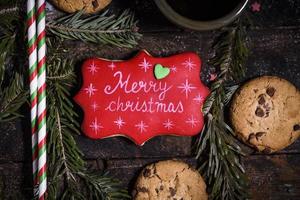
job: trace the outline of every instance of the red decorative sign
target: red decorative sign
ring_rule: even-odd
[[[104,138],[121,135],[132,139],[136,144],[141,145],[151,138],[158,135],[169,135],[192,136],[198,134],[201,130],[203,126],[203,115],[201,111],[202,105],[209,92],[209,90],[201,83],[200,79],[201,61],[197,54],[188,52],[173,56],[164,58],[154,58],[145,51],[141,51],[137,56],[130,60],[126,61],[113,61],[96,58],[86,60],[82,68],[83,80],[83,84],[81,89],[75,97],[75,101],[81,106],[84,111],[84,120],[82,126],[82,130],[88,137],[96,139]]]

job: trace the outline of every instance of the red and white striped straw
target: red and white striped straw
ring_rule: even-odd
[[[46,135],[47,137],[46,130],[46,42],[45,35],[46,37],[45,28],[45,7],[46,5],[45,0],[38,0],[37,7],[37,31],[38,35],[37,39],[38,47],[38,145],[39,153],[38,166],[39,188],[39,199],[41,200],[45,199],[45,196],[47,188],[47,171],[46,140]]]
[[[32,167],[34,188],[37,189],[36,186],[38,183],[37,171],[38,167],[38,142],[36,125],[37,119],[37,90],[38,86],[37,81],[37,52],[36,29],[36,25],[35,0],[28,0],[27,3],[27,25],[28,31],[27,29],[28,39],[28,46],[29,66],[30,88],[31,111],[31,126],[32,140]],[[38,191],[34,191],[35,194]]]
[[[47,177],[46,172],[47,168],[46,143],[46,72],[46,51],[45,28],[45,7],[46,5],[45,0],[37,0],[37,14],[36,9],[35,0],[27,0],[27,15],[28,37],[29,70],[30,84],[31,112],[32,148],[32,163],[34,186],[39,184],[38,191],[39,199],[41,200],[45,199],[45,195],[47,190]],[[36,22],[36,16],[37,18],[37,25]]]

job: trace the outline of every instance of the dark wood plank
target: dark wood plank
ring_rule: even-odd
[[[258,0],[250,0],[242,16],[248,16],[253,26],[258,29],[262,29],[279,28],[279,29],[291,27],[298,27],[300,24],[300,2],[296,0],[288,0],[284,1],[272,0],[266,1]],[[166,18],[160,11],[156,5],[153,0],[115,0],[106,8],[112,13],[117,13],[127,8],[128,8],[134,11],[139,22],[140,31],[144,33],[145,32],[159,32],[190,31],[185,29],[180,28],[167,20]],[[52,19],[59,15],[63,13],[59,12],[48,3],[48,19]],[[260,12],[252,12],[251,5],[255,2],[259,2],[261,5]]]
[[[277,28],[282,29],[289,27],[299,27],[300,23],[300,14],[299,16],[300,8],[300,1],[296,0],[286,0],[282,1],[274,0],[265,1],[261,0],[250,0],[248,4],[248,7],[245,14],[249,16],[254,26],[258,28],[265,29],[273,29]],[[261,8],[259,12],[252,12],[251,10],[251,6],[254,2],[258,2],[261,4]]]
[[[283,200],[281,199],[295,200],[300,198],[300,158],[299,154],[295,155],[284,155],[262,156],[251,156],[246,159],[246,171],[250,179],[250,191],[254,199],[261,200],[261,199],[268,200]]]
[[[300,1],[294,0],[279,1],[275,0],[266,1],[258,0],[250,0],[244,16],[248,15],[253,23],[253,29],[249,31],[249,46],[251,50],[251,54],[247,63],[247,76],[244,80],[263,75],[276,75],[287,79],[300,88],[300,59],[299,55],[300,49]],[[79,42],[65,42],[65,46],[70,47],[70,51],[65,55],[78,59],[78,69],[80,66],[80,62],[89,57],[103,57],[111,59],[128,59],[135,55],[139,49],[146,49],[155,56],[166,56],[186,51],[196,51],[201,57],[206,62],[212,54],[210,50],[212,42],[218,32],[214,31],[206,32],[195,32],[179,28],[168,21],[160,12],[152,0],[114,0],[109,8],[113,14],[125,8],[132,8],[136,13],[139,22],[140,30],[144,35],[140,41],[138,46],[132,49],[117,48]],[[88,161],[89,168],[101,170],[107,168],[113,176],[120,179],[124,185],[131,189],[139,173],[145,165],[160,160],[174,158],[185,160],[194,166],[195,161],[191,156],[191,138],[187,138],[168,136],[154,138],[141,147],[137,147],[130,141],[124,138],[113,138],[95,141],[82,136],[76,136],[76,140]],[[250,189],[253,199],[300,199],[300,140],[297,140],[294,144],[274,155],[266,155],[258,154],[249,149],[250,156],[245,159],[246,171],[250,179]],[[0,199],[30,199],[32,194],[31,173],[31,152],[29,122],[28,116],[23,119],[0,124]],[[201,78],[205,83],[209,83],[209,75],[210,67],[204,61],[203,72]],[[256,1],[261,2],[261,12],[251,12],[251,4]],[[49,19],[57,16],[59,13],[55,11],[48,12]]]
[[[191,153],[191,138],[189,137],[161,136],[154,138],[147,142],[141,147],[137,146],[131,141],[129,139],[120,137],[114,138],[109,138],[95,141],[87,138],[83,136],[77,139],[77,143],[87,159],[98,159],[105,158],[103,159],[126,158],[152,158],[176,156],[178,157],[190,155]]]
[[[33,190],[32,188],[32,184],[31,167],[29,164],[17,163],[10,162],[6,163],[0,163],[0,199],[11,199],[13,200],[17,199],[19,200],[32,199]]]
[[[299,80],[300,70],[299,62],[300,58],[299,56],[300,48],[300,30],[298,27],[297,29],[281,30],[277,30],[267,31],[269,30],[253,31],[249,32],[249,46],[251,53],[247,63],[247,78],[258,76],[267,75],[276,75],[286,79],[292,82],[296,87],[300,88],[300,78]]]
[[[261,29],[278,28],[295,27],[300,25],[300,2],[296,0],[288,0],[284,1],[272,0],[266,1],[258,0],[250,0],[243,14],[244,16],[247,15],[250,19],[254,27]],[[178,31],[182,30],[169,22],[160,12],[155,4],[153,0],[141,0],[135,1],[135,4],[132,4],[132,1],[128,1],[128,3],[124,3],[124,0],[120,0],[123,2],[123,8],[126,5],[130,5],[137,15],[137,17],[140,21],[141,32],[166,31]],[[261,5],[260,12],[253,12],[251,5],[255,2],[259,2]],[[111,5],[111,8],[118,7],[119,1],[114,1],[114,4]]]
[[[250,189],[250,193],[254,199],[260,200],[263,199],[270,199],[275,200],[284,199],[295,200],[300,198],[300,159],[299,154],[289,155],[254,155],[244,158],[246,172],[249,177]],[[100,170],[107,168],[110,173],[110,175],[121,180],[122,184],[131,191],[136,179],[140,172],[146,165],[160,160],[173,159],[178,159],[188,162],[190,165],[195,166],[195,160],[191,157],[175,157],[161,158],[135,159],[120,159],[100,160],[102,159],[88,161],[90,168]],[[5,163],[0,165],[0,195],[4,196],[6,199],[18,197],[18,199],[27,199],[31,194],[31,176],[26,175],[30,173],[30,164],[14,163]],[[14,193],[11,191],[19,191]]]
[[[258,200],[271,200],[284,199],[295,200],[300,198],[300,160],[299,155],[278,155],[262,156],[256,155],[254,156],[250,156],[244,159],[246,171],[249,177],[250,189],[250,193],[253,199]],[[143,167],[160,159],[144,159],[142,160],[138,159],[136,160],[114,160],[108,161],[108,168],[112,175],[120,178],[124,185],[132,189],[136,179]],[[195,164],[194,159],[192,158],[184,158],[183,160],[193,165]]]
[[[31,160],[31,139],[30,130],[29,130],[25,128],[25,124],[24,122],[23,124],[21,120],[15,120],[17,121],[13,121],[5,123],[1,123],[0,126],[0,132],[1,136],[0,143],[0,163],[3,162],[18,162],[26,160]]]

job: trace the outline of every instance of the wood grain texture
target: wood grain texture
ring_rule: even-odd
[[[299,154],[289,155],[284,154],[280,155],[254,155],[244,158],[245,167],[249,178],[251,196],[255,200],[279,200],[283,199],[294,200],[299,199],[300,187],[300,180],[299,178],[300,170],[299,166],[300,162]],[[28,182],[24,173],[30,172],[30,165],[19,163],[7,163],[5,164],[0,164],[0,192],[0,197],[7,199],[27,199],[30,195],[30,182]],[[131,189],[134,185],[139,174],[144,167],[149,164],[160,160],[171,159],[175,157],[171,157],[167,158],[132,159],[112,159],[107,161],[95,160],[88,162],[91,169],[95,169],[101,171],[103,167],[107,168],[112,176],[120,179],[123,185]],[[182,160],[195,167],[195,160],[191,157],[175,158],[177,159]],[[14,190],[19,192],[12,193],[13,189]]]
[[[262,155],[255,155],[244,158],[245,167],[249,177],[250,191],[253,199],[257,200],[278,199],[285,199],[294,200],[299,199],[300,185],[299,175],[300,171],[299,165],[300,163],[299,155],[272,155],[268,156]],[[122,181],[127,187],[132,188],[136,179],[143,167],[160,159],[139,159],[135,160],[132,160],[129,164],[127,160],[117,160],[109,161],[107,167],[115,177],[123,177]],[[194,158],[181,158],[181,160],[185,161],[192,165],[196,164]]]
[[[253,25],[248,34],[248,43],[251,53],[247,63],[247,76],[243,81],[262,75],[277,75],[290,81],[300,89],[300,0],[279,0],[259,1],[262,7],[260,12],[251,12],[251,4],[257,0],[251,0],[243,17],[249,16]],[[71,41],[65,41],[64,45],[70,49],[64,56],[78,59],[78,70],[84,59],[92,57],[101,57],[111,59],[128,59],[135,55],[139,49],[146,49],[154,56],[166,56],[185,51],[194,51],[198,53],[204,62],[201,78],[205,83],[209,83],[209,76],[210,66],[205,62],[212,56],[211,47],[214,38],[218,35],[218,31],[197,32],[181,29],[167,21],[157,8],[152,0],[114,0],[109,8],[113,14],[125,8],[133,8],[139,20],[140,31],[144,34],[138,46],[132,49],[117,48]],[[107,168],[113,176],[120,179],[124,185],[131,189],[138,174],[144,166],[155,161],[173,158],[182,159],[193,165],[194,161],[191,148],[192,139],[187,137],[164,136],[155,138],[146,143],[143,147],[137,147],[130,141],[124,138],[113,138],[95,141],[82,136],[76,136],[76,140],[80,148],[84,153],[90,168],[101,170]],[[265,155],[256,153],[250,148],[246,148],[250,155],[244,159],[247,172],[250,179],[250,190],[253,198],[258,200],[267,199],[300,199],[300,140],[297,140],[293,145],[273,155]],[[30,132],[28,128],[30,124],[29,112],[25,111],[25,117],[21,120],[0,124],[0,199],[30,199],[31,193],[31,177]],[[54,18],[62,13],[51,10],[48,14],[48,19]]]

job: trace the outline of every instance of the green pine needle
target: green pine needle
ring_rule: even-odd
[[[2,122],[9,121],[22,116],[19,112],[20,107],[27,101],[28,95],[28,94],[24,88],[23,83],[23,78],[20,74],[16,73],[15,72],[15,76],[11,78],[11,83],[0,92],[0,99],[2,100],[0,104],[0,122]]]
[[[134,18],[134,16],[129,10],[125,10],[124,12],[117,17],[113,15],[108,16],[108,10],[100,15],[83,15],[83,11],[79,11],[79,12],[62,17],[47,23],[47,27],[49,32],[59,37],[72,40],[80,40],[86,42],[98,43],[112,45],[119,47],[125,47],[130,48],[137,45],[137,41],[141,36],[137,31],[137,22]]]
[[[56,41],[52,43],[48,42],[49,47],[47,69],[48,73],[47,80],[47,92],[48,116],[47,120],[48,136],[48,166],[49,180],[48,199],[76,199],[80,200],[93,199],[110,200],[125,199],[129,198],[127,191],[120,187],[120,183],[104,174],[95,172],[89,172],[86,167],[86,163],[83,159],[83,155],[79,149],[74,138],[73,134],[80,134],[77,114],[74,110],[72,99],[69,91],[73,88],[77,80],[73,63],[58,56],[58,52],[62,50],[62,46]]]
[[[210,199],[217,200],[224,200],[247,199],[248,195],[247,188],[248,188],[246,175],[239,156],[244,155],[234,136],[234,132],[226,122],[224,114],[225,107],[229,102],[238,86],[227,86],[229,81],[237,81],[244,76],[245,72],[244,64],[247,58],[248,52],[247,48],[245,44],[244,29],[238,20],[232,28],[224,32],[218,39],[214,47],[216,52],[210,63],[212,65],[217,68],[219,72],[218,77],[215,82],[211,85],[211,93],[206,100],[202,110],[206,118],[206,123],[196,142],[196,156],[199,166],[199,170],[204,176],[208,184],[210,191]]]
[[[11,70],[8,63],[12,61],[15,53],[16,39],[17,30],[21,24],[17,23],[18,16],[10,12],[15,12],[16,9],[7,8],[5,14],[3,10],[0,11],[1,20],[0,21],[0,122],[4,122],[12,120],[21,116],[23,116],[18,112],[20,108],[27,100],[28,94],[25,89],[24,84],[24,80],[23,75],[16,70],[20,66],[13,66],[14,70]]]

